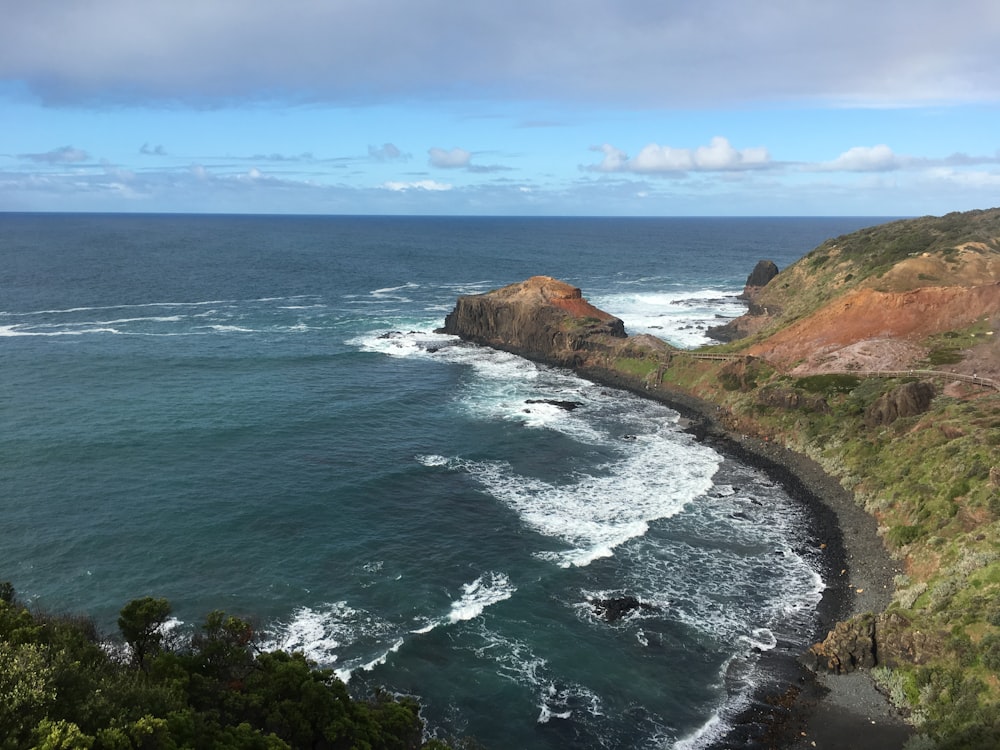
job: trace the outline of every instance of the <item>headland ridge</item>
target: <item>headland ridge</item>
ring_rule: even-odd
[[[755,706],[743,727],[761,747],[832,747],[863,725],[866,733],[852,737],[851,747],[895,747],[915,733],[938,747],[1000,747],[1000,409],[1000,208],[893,222],[828,240],[783,271],[764,261],[751,271],[743,295],[748,313],[710,332],[722,343],[687,352],[649,335],[628,336],[620,319],[587,303],[580,289],[542,275],[488,293],[460,297],[441,331],[551,365],[571,368],[583,377],[667,402],[689,420],[691,432],[781,480],[811,507],[825,548],[828,590],[821,605],[817,643],[800,660],[810,679],[788,670],[787,690]],[[873,692],[871,676],[891,706]]]

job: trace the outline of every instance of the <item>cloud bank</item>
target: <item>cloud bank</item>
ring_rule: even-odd
[[[591,149],[604,153],[601,163],[587,168],[602,172],[630,172],[646,174],[675,174],[693,171],[739,171],[766,168],[771,163],[767,148],[759,147],[736,150],[725,137],[717,136],[711,139],[709,145],[695,148],[679,148],[651,143],[646,146],[634,157],[629,157],[626,152],[608,143]]]
[[[512,0],[503,4],[436,0],[341,0],[337,2],[205,0],[180,4],[170,0],[48,0],[44,2],[6,2],[0,32],[0,81],[55,104],[133,103],[192,104],[210,107],[250,101],[365,103],[419,99],[499,98],[611,104],[645,108],[721,106],[744,102],[798,102],[879,106],[1000,100],[1000,78],[996,74],[996,39],[1000,37],[1000,5],[993,0],[952,0],[949,4],[919,0],[841,0],[837,3],[765,2],[748,5],[730,0],[677,3],[649,0],[622,3],[611,0]]]

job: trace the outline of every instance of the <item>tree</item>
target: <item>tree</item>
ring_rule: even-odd
[[[121,611],[118,620],[118,627],[124,639],[131,649],[133,663],[139,667],[145,669],[147,657],[156,655],[161,650],[164,636],[163,628],[171,613],[171,606],[165,598],[147,597],[130,601]]]

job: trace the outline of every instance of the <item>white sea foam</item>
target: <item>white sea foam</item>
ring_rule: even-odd
[[[443,348],[457,343],[457,337],[434,333],[431,326],[425,321],[399,321],[401,330],[384,330],[374,331],[349,339],[346,344],[357,347],[363,351],[378,353],[394,357],[405,358],[421,356],[430,357]]]
[[[255,332],[254,329],[243,327],[243,326],[214,324],[206,327],[214,331],[223,333],[227,332],[250,333]]]
[[[453,604],[447,620],[454,623],[478,617],[487,607],[510,598],[517,590],[511,583],[508,576],[504,573],[490,572],[481,576],[474,581],[463,586],[463,596]]]
[[[570,549],[543,551],[540,556],[564,566],[584,566],[597,559],[613,555],[616,547],[647,532],[651,521],[672,516],[713,486],[710,478],[722,459],[715,451],[690,439],[676,428],[676,412],[622,392],[613,393],[560,370],[543,367],[513,355],[477,347],[455,347],[439,355],[474,367],[477,376],[462,385],[456,401],[472,418],[514,420],[529,428],[557,431],[582,444],[596,446],[616,457],[593,472],[555,483],[519,473],[507,462],[420,455],[417,460],[429,467],[445,467],[471,475],[493,496],[517,512],[527,527],[566,544]],[[571,402],[580,406],[570,411],[554,402]]]
[[[709,478],[721,459],[714,451],[693,443],[684,444],[676,433],[669,439],[656,435],[624,443],[623,457],[604,468],[606,473],[579,476],[572,481],[555,484],[517,473],[507,463],[455,459],[450,465],[471,475],[492,495],[517,512],[524,523],[537,532],[564,542],[571,549],[545,552],[539,556],[555,561],[563,567],[588,565],[594,560],[612,555],[615,548],[627,541],[645,535],[651,521],[674,516],[712,485]]]
[[[664,339],[676,346],[692,348],[711,342],[704,332],[707,328],[743,314],[746,310],[746,306],[734,297],[742,290],[722,289],[709,289],[695,290],[671,289],[666,291],[648,292],[636,292],[600,295],[591,298],[592,303],[622,319],[629,334],[648,333]]]
[[[308,302],[312,297],[266,297],[248,300],[210,300],[198,302],[161,302],[38,310],[16,313],[0,313],[4,323],[0,328],[0,336],[74,336],[92,334],[109,334],[150,337],[269,331],[280,332],[296,332],[314,329],[306,323],[316,317],[305,313],[293,322],[289,321],[291,308],[305,310],[326,305],[275,305],[276,302]]]
[[[754,628],[749,635],[742,636],[742,640],[746,642],[754,649],[762,651],[768,651],[774,649],[777,645],[777,639],[773,632],[767,628]]]
[[[93,327],[83,327],[75,329],[67,330],[44,331],[37,328],[27,328],[17,325],[11,325],[9,326],[0,326],[0,337],[15,337],[38,336],[46,337],[65,336],[71,336],[93,334],[121,334],[123,331],[110,327],[103,326]]]
[[[363,641],[368,654],[393,637],[394,630],[390,624],[368,612],[354,608],[342,601],[319,608],[303,607],[296,610],[289,621],[276,623],[271,629],[270,637],[265,640],[264,649],[303,653],[309,659],[322,666],[328,666],[343,662],[342,652]],[[349,671],[372,662],[364,657],[355,655],[352,650],[351,657],[343,668]]]
[[[723,720],[719,713],[713,713],[702,726],[698,727],[695,731],[680,739],[673,745],[673,750],[697,750],[711,746],[716,741],[721,739],[730,728]]]
[[[397,286],[377,289],[370,292],[370,296],[380,301],[388,299],[396,301],[405,302],[411,301],[407,295],[400,293],[404,290],[409,290],[418,289],[419,285],[415,283],[410,282]]]
[[[438,466],[446,466],[449,460],[445,457],[440,455],[421,455],[416,456],[416,460],[425,466],[431,467]]]
[[[490,606],[511,598],[517,590],[505,573],[490,571],[480,576],[472,582],[463,585],[461,597],[452,602],[449,613],[443,617],[432,619],[421,627],[410,631],[416,634],[425,634],[442,625],[452,624],[473,619],[479,616]]]
[[[334,670],[334,674],[344,683],[349,682],[354,672],[359,670],[371,672],[377,667],[386,664],[389,656],[394,653],[398,652],[406,640],[399,638],[394,642],[392,646],[379,656],[366,663],[362,664],[358,667],[348,668],[338,668]]]
[[[70,314],[82,312],[90,312],[125,309],[135,309],[155,307],[193,307],[226,304],[236,300],[209,300],[211,301],[187,302],[157,302],[100,306],[49,309],[21,312],[14,312],[8,311],[0,312],[0,315],[9,316],[25,316]]]

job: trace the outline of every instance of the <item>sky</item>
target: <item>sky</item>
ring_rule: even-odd
[[[289,0],[0,0],[0,211],[66,211],[344,214],[740,216],[912,216],[1000,206],[1000,2],[988,0]]]

